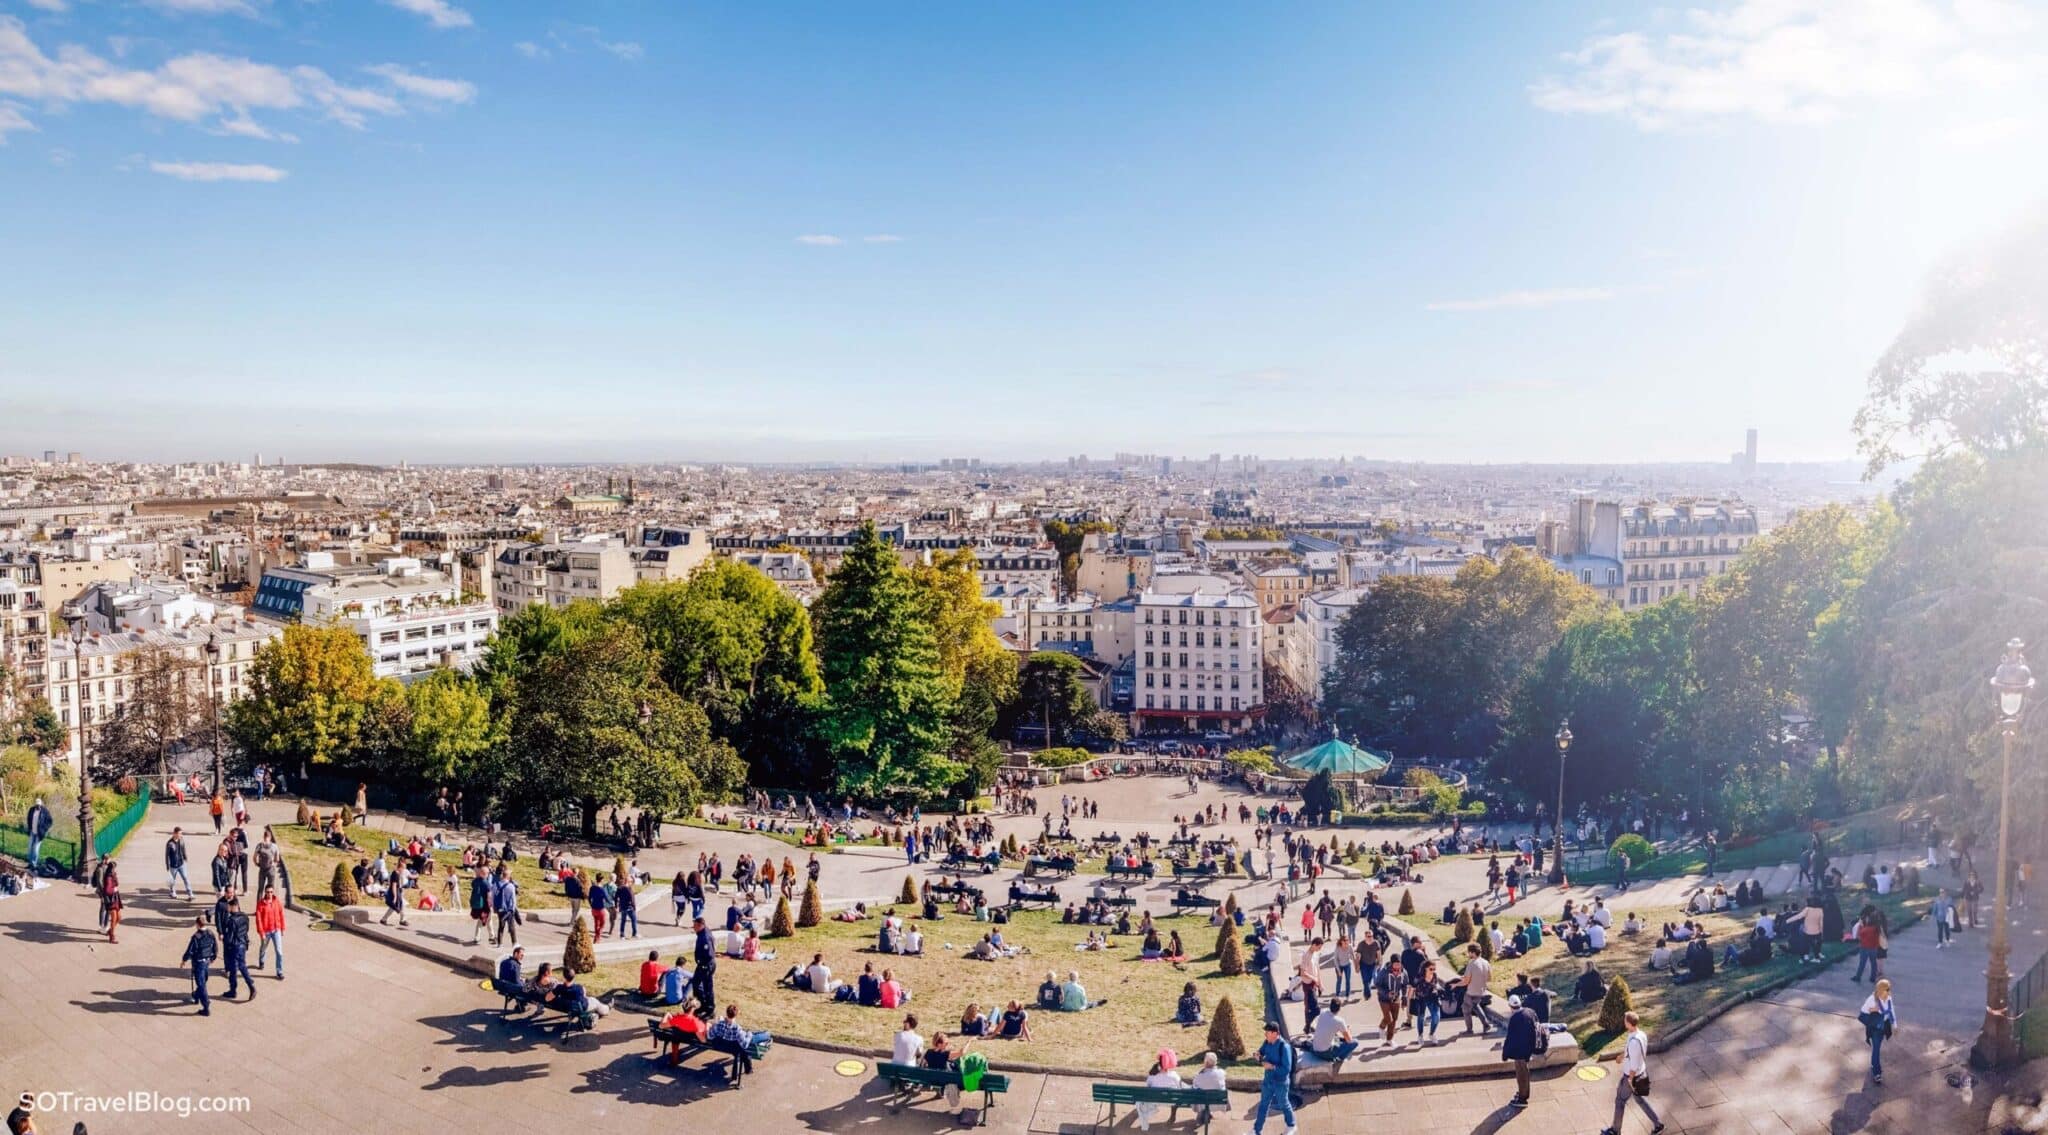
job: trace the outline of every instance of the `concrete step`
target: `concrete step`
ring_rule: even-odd
[[[1426,1044],[1416,1042],[1411,1031],[1400,1043],[1382,1046],[1376,1040],[1366,1043],[1345,1062],[1334,1064],[1307,1053],[1298,1066],[1297,1082],[1306,1085],[1348,1086],[1466,1079],[1513,1074],[1513,1064],[1500,1058],[1501,1035],[1497,1032],[1484,1036],[1441,1035],[1437,1042]],[[1529,1062],[1532,1069],[1576,1064],[1581,1054],[1577,1042],[1568,1032],[1553,1032],[1547,1052]]]

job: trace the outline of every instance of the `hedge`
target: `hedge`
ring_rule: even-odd
[[[1028,753],[1030,762],[1033,766],[1048,768],[1064,768],[1087,761],[1095,755],[1085,749],[1070,747],[1055,747]]]

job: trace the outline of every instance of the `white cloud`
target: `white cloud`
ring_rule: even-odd
[[[68,10],[67,0],[26,0],[28,6],[47,12],[60,13]]]
[[[8,134],[12,132],[34,132],[38,129],[12,104],[0,103],[0,145],[5,145]]]
[[[826,234],[805,234],[795,237],[796,243],[811,246],[839,246],[845,243],[842,237]]]
[[[446,0],[383,0],[391,6],[424,17],[436,28],[472,27],[474,21],[468,12],[451,4]]]
[[[861,238],[864,243],[875,244],[888,244],[901,243],[904,238],[896,234],[883,233],[866,235]]]
[[[1813,124],[1835,119],[1861,104],[2010,87],[2033,69],[2039,48],[2028,44],[2036,23],[2024,7],[2009,0],[1742,0],[1719,10],[1689,9],[1678,29],[1662,33],[1626,31],[1594,37],[1563,57],[1567,73],[1542,79],[1529,89],[1535,105],[1553,112],[1622,116],[1647,131],[1719,119],[1746,117],[1771,122]]]
[[[639,43],[627,41],[606,41],[593,35],[594,41],[599,49],[626,61],[639,61],[644,55],[644,49]]]
[[[521,41],[514,44],[514,50],[527,59],[541,59],[550,57],[550,52],[545,48],[531,41]]]
[[[466,103],[472,101],[478,91],[475,85],[467,81],[419,75],[398,64],[381,64],[363,68],[367,72],[381,76],[406,93],[438,102]]]
[[[288,132],[277,131],[263,125],[244,113],[239,113],[233,117],[223,119],[216,128],[217,132],[223,135],[289,143],[298,143],[298,137]]]
[[[182,14],[208,15],[231,14],[255,16],[257,11],[253,4],[245,0],[144,0],[146,6],[163,11]]]
[[[156,173],[187,181],[211,182],[224,181],[274,183],[284,180],[289,174],[286,170],[263,164],[216,163],[210,162],[165,162],[151,161],[148,167]]]
[[[1485,297],[1431,302],[1425,306],[1425,311],[1462,312],[1504,309],[1528,309],[1543,308],[1562,304],[1609,300],[1617,294],[1613,289],[1602,287],[1585,288],[1562,288],[1513,291]]]

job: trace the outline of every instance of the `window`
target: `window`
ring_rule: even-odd
[[[1145,697],[1145,708],[1150,709],[1155,708],[1155,700],[1154,695],[1148,693]]]

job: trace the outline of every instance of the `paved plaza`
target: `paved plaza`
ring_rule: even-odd
[[[872,1056],[841,1074],[844,1056],[781,1043],[737,1091],[689,1066],[674,1070],[652,1059],[643,1016],[616,1012],[593,1033],[568,1037],[500,1019],[497,999],[450,965],[294,915],[286,934],[286,979],[259,972],[255,998],[224,1003],[217,973],[213,1016],[197,1017],[179,959],[193,917],[209,904],[165,897],[158,851],[172,824],[211,830],[199,808],[157,807],[121,856],[129,908],[118,946],[94,932],[94,900],[67,883],[0,903],[0,1091],[74,1092],[247,1097],[248,1112],[180,1118],[72,1114],[40,1116],[42,1131],[68,1131],[81,1118],[93,1133],[137,1131],[435,1133],[683,1130],[927,1132],[956,1128],[959,1120],[931,1103],[892,1113],[872,1075]],[[1748,1132],[2048,1130],[2038,1110],[2040,1070],[2023,1070],[2016,1086],[1973,1083],[1962,1062],[1981,987],[1982,934],[1965,934],[1957,951],[1932,952],[1932,930],[1922,925],[1896,935],[1893,950],[1902,1028],[1886,1052],[1887,1084],[1869,1085],[1854,1007],[1863,990],[1838,969],[1727,1014],[1654,1061],[1655,1098],[1673,1132]],[[1609,1121],[1613,1067],[1592,1062],[1539,1077],[1531,1108],[1509,1112],[1507,1079],[1313,1092],[1300,1120],[1303,1133],[1595,1133]],[[989,1117],[990,1132],[1091,1132],[1098,1118],[1086,1079],[1022,1074]],[[1102,801],[1102,826],[1166,832],[1165,816],[1229,794],[1205,785],[1195,797],[1178,781],[1140,778],[1071,790]],[[894,893],[906,868],[900,852],[877,848],[826,857],[826,892],[839,899]],[[801,853],[758,837],[669,827],[670,847],[642,858],[659,880],[704,848]],[[1416,891],[1423,910],[1483,892],[1483,861],[1440,862]],[[1215,1130],[1228,1135],[1248,1129],[1254,1094],[1239,1091]],[[538,925],[529,936],[534,961],[559,956],[561,931]],[[2020,957],[2039,953],[2035,925],[2021,926]],[[289,820],[289,803],[260,805],[258,820]],[[1549,912],[1562,898],[1539,891],[1528,903]],[[1004,830],[1035,828],[1035,819],[1009,818]],[[1332,885],[1342,895],[1364,884],[1344,879]],[[1648,1131],[1647,1121],[1632,1114],[1627,1131]],[[416,830],[402,818],[385,819],[394,830]],[[1271,884],[1247,884],[1246,901]],[[1132,1053],[1134,1074],[1150,1054]]]

